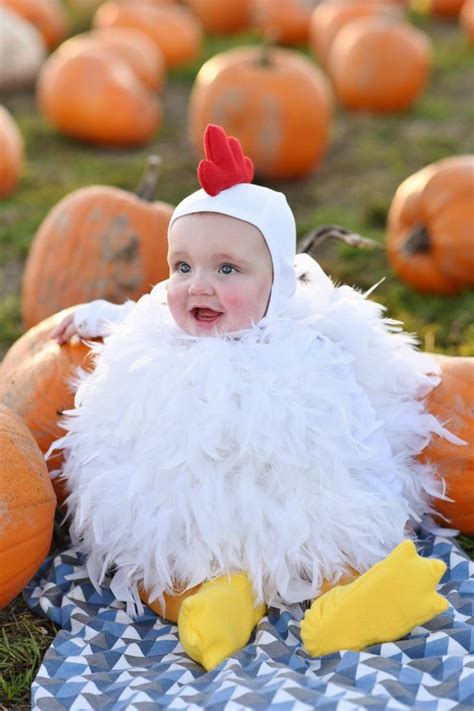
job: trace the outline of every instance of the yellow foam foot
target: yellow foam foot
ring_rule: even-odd
[[[398,640],[414,628],[446,610],[448,606],[447,600],[436,592],[436,587],[447,567],[441,560],[424,558],[418,555],[412,541],[406,539],[386,557],[350,584],[336,587],[315,600],[310,609],[306,611],[301,627],[302,641],[307,652],[313,656],[319,656],[344,649],[359,650],[376,643]]]
[[[251,585],[245,574],[235,574],[204,583],[198,591],[183,601],[178,618],[178,627],[180,640],[187,654],[209,671],[219,664],[222,660],[247,644],[253,629],[266,610],[264,605],[256,606]]]

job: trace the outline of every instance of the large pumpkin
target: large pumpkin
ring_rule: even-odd
[[[37,95],[39,106],[52,124],[65,134],[82,140],[108,146],[134,146],[148,142],[161,124],[161,110],[158,98],[149,91],[128,64],[117,56],[113,56],[106,47],[87,47],[78,53],[73,49],[60,48],[50,56],[43,66],[38,78]]]
[[[0,197],[11,193],[15,188],[19,179],[23,165],[23,139],[15,121],[6,108],[0,105]]]
[[[4,607],[16,597],[37,571],[47,555],[52,538],[56,498],[42,454],[26,424],[8,408],[0,403],[0,608]]]
[[[90,186],[76,190],[58,202],[42,222],[33,240],[27,259],[22,282],[22,303],[24,324],[27,329],[63,308],[102,297],[114,303],[123,303],[128,299],[137,300],[155,284],[168,277],[167,253],[167,231],[173,208],[169,203],[153,201],[155,189],[154,163],[150,169],[137,194],[109,186]]]
[[[163,55],[153,41],[137,30],[122,28],[105,28],[76,35],[65,42],[58,48],[58,52],[67,51],[70,57],[73,53],[79,54],[86,48],[102,47],[126,63],[138,77],[150,90],[155,91],[163,87],[165,76],[165,64]]]
[[[7,406],[25,421],[43,454],[47,452],[53,441],[65,434],[58,423],[63,411],[73,408],[74,397],[70,382],[79,366],[87,371],[93,367],[89,355],[89,348],[81,341],[76,340],[59,346],[51,337],[52,329],[73,309],[67,309],[50,317],[28,331],[10,348],[0,366],[0,402]],[[61,456],[56,456],[48,461],[49,471],[59,469],[62,461]],[[64,499],[64,491],[61,483],[53,481],[59,502]]]
[[[9,7],[25,19],[35,25],[43,37],[48,47],[51,48],[58,44],[64,37],[66,33],[66,26],[65,15],[61,3],[57,0],[0,0],[0,4]]]
[[[447,518],[451,525],[466,534],[474,535],[474,357],[453,357],[437,355],[435,357],[441,368],[441,382],[431,393],[427,401],[428,409],[445,424],[450,431],[466,442],[466,445],[452,444],[439,437],[434,437],[429,446],[422,452],[420,459],[424,462],[430,462],[436,466],[439,477],[444,479],[446,487],[446,495],[453,501],[434,500],[434,505],[439,512]]]
[[[454,294],[464,288],[474,286],[474,236],[472,226],[474,222],[474,155],[462,155],[443,159],[427,166],[409,177],[398,188],[389,210],[387,233],[387,245],[388,257],[395,271],[400,278],[421,292]]]
[[[324,64],[326,63],[332,43],[340,30],[350,22],[360,19],[382,15],[402,19],[402,7],[386,2],[377,2],[373,0],[363,0],[331,2],[327,0],[318,4],[311,15],[309,29],[309,46],[315,56]]]
[[[309,29],[312,12],[317,4],[317,0],[252,0],[252,19],[254,25],[265,33],[275,37],[277,42],[285,44],[302,44],[307,42],[309,34]]]
[[[189,108],[189,123],[191,139],[197,152],[202,151],[202,136],[208,123],[220,124],[227,133],[236,137],[242,145],[244,152],[253,159],[257,175],[270,179],[297,178],[308,174],[318,165],[327,148],[332,106],[330,87],[323,73],[308,59],[295,51],[279,48],[269,48],[267,52],[261,47],[240,47],[215,55],[203,65],[196,78],[191,94]]]
[[[224,2],[221,0],[186,0],[186,3],[199,19],[205,29],[209,32],[219,34],[230,34],[242,30],[248,26],[250,21],[250,8],[252,0],[233,0],[230,2]]]
[[[351,109],[387,112],[404,110],[413,104],[424,89],[428,78],[430,66],[430,41],[425,33],[407,23],[396,21],[380,16],[356,20],[345,25],[337,34],[331,46],[327,60],[327,67],[337,95],[343,105]]]
[[[163,53],[167,67],[181,66],[197,59],[201,50],[202,36],[202,28],[196,17],[187,8],[166,4],[159,6],[145,2],[134,4],[123,4],[111,2],[105,2],[94,15],[93,24],[94,28],[117,27],[124,27],[139,30],[152,39]]]

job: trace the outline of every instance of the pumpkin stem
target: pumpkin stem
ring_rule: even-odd
[[[267,67],[272,65],[272,51],[277,43],[278,41],[278,32],[274,29],[269,29],[264,32],[262,37],[261,52],[259,63],[262,66]]]
[[[145,173],[138,187],[135,192],[138,197],[148,202],[153,202],[156,193],[156,189],[160,171],[161,161],[161,157],[155,154],[148,157]]]
[[[373,240],[362,236],[338,225],[330,224],[320,226],[315,228],[302,237],[299,243],[299,253],[309,253],[320,246],[325,241],[329,239],[335,239],[356,248],[370,248],[381,247],[381,245]]]
[[[431,246],[431,242],[429,233],[424,225],[417,225],[409,234],[402,248],[402,252],[407,256],[411,256],[417,253],[429,253]]]

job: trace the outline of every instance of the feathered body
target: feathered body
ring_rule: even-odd
[[[336,581],[349,566],[363,572],[393,549],[404,537],[404,524],[430,510],[429,498],[442,490],[431,469],[414,459],[434,433],[449,436],[438,421],[426,411],[422,399],[439,380],[433,360],[415,350],[413,339],[382,315],[382,308],[348,286],[336,287],[311,259],[299,258],[298,290],[286,312],[236,335],[194,338],[178,330],[167,309],[162,285],[143,297],[120,324],[115,325],[103,345],[95,345],[96,370],[83,378],[77,390],[75,409],[69,412],[64,425],[68,434],[55,445],[65,449],[64,475],[72,492],[68,502],[74,537],[87,555],[88,572],[96,584],[113,565],[112,590],[132,610],[141,608],[136,586],[142,580],[151,598],[238,570],[248,573],[258,599],[277,606],[315,598],[323,580]]]

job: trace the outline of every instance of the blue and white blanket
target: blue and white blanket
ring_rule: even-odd
[[[127,615],[123,604],[116,601],[106,585],[98,595],[88,579],[77,551],[71,549],[47,560],[25,591],[25,599],[32,610],[47,617],[62,628],[48,650],[32,686],[32,709],[52,711],[85,711],[90,709],[140,711],[160,709],[227,709],[265,709],[292,711],[323,708],[328,711],[413,709],[471,711],[474,707],[474,565],[452,540],[427,534],[419,541],[419,553],[443,559],[449,567],[439,587],[450,603],[449,610],[398,642],[372,646],[362,652],[343,651],[320,658],[310,658],[302,648],[298,625],[289,612],[272,611],[261,620],[249,645],[208,673],[186,655],[178,639],[176,626],[165,623],[150,611],[134,621]]]

